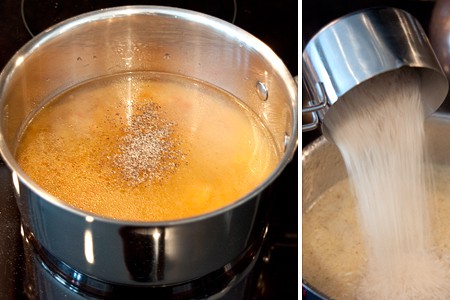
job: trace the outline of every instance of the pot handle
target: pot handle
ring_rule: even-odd
[[[307,106],[302,107],[302,114],[311,114],[313,120],[309,123],[302,125],[302,132],[311,131],[319,127],[320,120],[318,112],[326,107],[328,103],[328,99],[326,95],[325,89],[322,82],[317,82],[317,88],[321,97],[316,97],[315,99],[310,95],[314,94],[307,88],[307,85],[303,79],[303,85],[305,89],[307,94],[311,99],[307,101]]]

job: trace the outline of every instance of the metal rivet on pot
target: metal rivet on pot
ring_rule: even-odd
[[[261,100],[266,101],[268,98],[268,90],[266,86],[263,82],[259,81],[257,81],[256,87],[258,96],[259,96]]]

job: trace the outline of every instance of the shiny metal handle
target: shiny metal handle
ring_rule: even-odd
[[[302,114],[305,114],[310,113],[312,117],[312,122],[305,124],[302,125],[302,132],[304,132],[311,131],[319,127],[320,120],[318,112],[326,107],[328,103],[328,99],[326,95],[325,89],[322,82],[318,82],[317,85],[320,91],[320,97],[308,101],[308,106],[304,107],[302,107]]]
[[[305,124],[302,125],[302,132],[306,132],[311,131],[317,128],[318,128],[319,122],[319,118],[317,114],[317,112],[311,112],[312,120],[312,122]],[[303,111],[302,109],[302,113],[304,113]]]

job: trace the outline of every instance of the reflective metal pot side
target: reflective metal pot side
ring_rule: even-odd
[[[12,170],[16,196],[26,237],[38,248],[83,275],[109,283],[139,286],[155,286],[175,284],[202,277],[222,269],[249,251],[264,235],[265,217],[263,192],[291,160],[297,146],[297,85],[284,64],[270,48],[248,33],[233,25],[210,16],[182,9],[150,6],[128,6],[92,12],[65,21],[41,33],[19,50],[6,66],[0,76],[0,151],[5,161]],[[73,209],[40,188],[21,170],[14,158],[17,137],[30,116],[49,98],[67,88],[89,79],[119,73],[144,70],[173,73],[199,79],[220,87],[241,99],[261,117],[273,135],[282,155],[280,162],[269,178],[243,198],[228,206],[211,213],[183,220],[163,222],[130,222],[116,221]],[[129,247],[141,243],[143,251],[139,255],[150,264],[146,270],[133,270],[133,259],[139,254],[129,251]],[[126,51],[132,60],[123,60],[123,52],[115,51],[125,43],[138,48],[145,44],[145,51]],[[265,87],[268,94],[261,98],[261,86]],[[163,59],[169,53],[171,59]]]

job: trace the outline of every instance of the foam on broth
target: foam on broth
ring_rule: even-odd
[[[258,185],[273,171],[280,158],[272,137],[258,117],[233,96],[206,84],[177,76],[152,73],[134,73],[98,79],[70,89],[54,98],[35,115],[22,134],[16,153],[17,160],[22,169],[41,187],[58,198],[81,210],[116,219],[142,221],[171,220],[195,216],[216,210],[233,202],[248,193]]]

